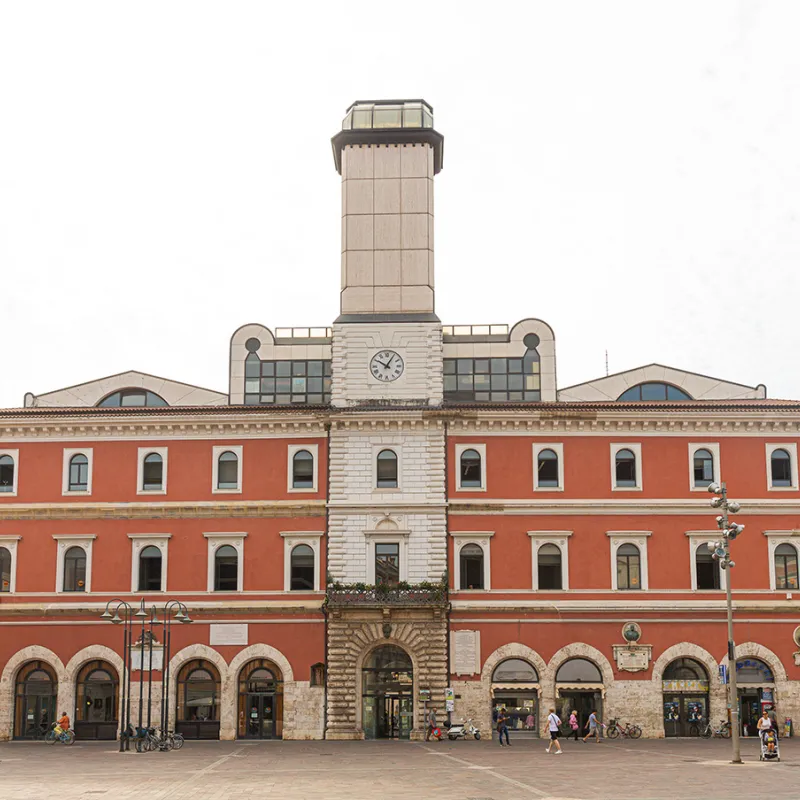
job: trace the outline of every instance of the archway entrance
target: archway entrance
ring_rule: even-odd
[[[369,656],[362,669],[362,725],[366,739],[389,738],[409,739],[413,723],[413,668],[411,659],[405,651],[395,645],[385,645],[375,649]]]
[[[526,733],[530,735],[538,735],[538,699],[539,677],[534,667],[527,661],[517,658],[511,658],[500,663],[495,669],[492,676],[492,719],[495,724],[499,709],[505,709],[509,728],[516,733]]]
[[[238,738],[264,739],[282,738],[283,720],[283,686],[281,672],[273,663],[264,659],[257,659],[246,664],[240,672],[238,698]]]
[[[690,658],[678,658],[670,663],[665,670],[662,680],[664,729],[666,737],[676,737],[689,736],[692,723],[698,724],[709,717],[709,678],[705,667],[699,662]]]
[[[56,718],[57,681],[53,669],[43,661],[34,661],[24,665],[17,674],[15,692],[14,739],[42,739]]]
[[[604,685],[601,672],[597,665],[587,659],[574,658],[566,661],[559,668],[556,674],[557,708],[560,718],[566,723],[572,710],[576,710],[581,732],[593,710],[602,721]]]
[[[74,727],[77,738],[81,740],[115,740],[118,728],[118,677],[115,669],[108,662],[96,660],[85,664],[79,671],[76,682],[76,715]]]
[[[765,709],[769,711],[775,710],[775,679],[771,668],[763,661],[757,658],[743,657],[736,660],[736,669],[740,711],[741,733],[745,733],[745,726],[748,735],[752,736],[756,735],[757,721]]]
[[[219,704],[220,678],[215,666],[210,662],[203,660],[192,660],[183,665],[178,673],[177,686],[177,703],[176,732],[180,733],[187,739],[219,739],[220,725]]]

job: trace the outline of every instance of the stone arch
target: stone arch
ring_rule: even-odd
[[[295,680],[292,667],[289,661],[279,650],[265,643],[256,643],[241,650],[231,661],[227,668],[229,676],[234,682],[238,681],[239,672],[249,661],[262,658],[270,660],[281,670],[283,683],[287,683]]]
[[[226,711],[226,699],[224,693],[224,689],[228,681],[228,665],[222,655],[212,648],[203,644],[194,644],[183,648],[172,657],[169,662],[169,700],[168,714],[170,729],[175,730],[177,698],[177,678],[179,670],[184,663],[196,659],[202,659],[211,662],[216,668],[220,676],[220,723]],[[220,729],[220,738],[223,739],[222,723]]]
[[[554,653],[547,665],[547,680],[554,683],[558,669],[564,662],[573,658],[583,658],[593,662],[601,672],[604,684],[608,687],[612,685],[614,680],[613,670],[607,658],[602,652],[587,644],[579,642],[575,642],[564,647]],[[540,674],[540,683],[545,680]]]
[[[485,660],[481,675],[481,681],[490,684],[494,670],[501,662],[511,658],[519,658],[529,662],[537,671],[541,683],[547,670],[547,664],[539,654],[528,646],[515,642],[499,647],[491,654]]]
[[[748,657],[757,658],[765,662],[771,669],[775,678],[776,684],[781,683],[785,683],[788,679],[784,666],[778,656],[773,651],[752,641],[736,645],[736,659]],[[721,664],[728,665],[728,658],[727,652],[720,661]]]
[[[121,685],[124,678],[124,663],[122,657],[115,651],[103,645],[90,645],[80,650],[70,659],[65,668],[66,678],[71,697],[70,706],[73,710],[70,715],[74,718],[73,714],[77,714],[77,689],[76,680],[79,670],[88,662],[94,660],[104,660],[113,666],[117,673],[117,678]],[[120,689],[118,696],[117,720],[122,720],[122,691]]]
[[[690,642],[681,642],[669,647],[657,658],[652,667],[652,680],[657,683],[662,681],[664,671],[670,663],[679,658],[691,658],[701,663],[705,668],[711,682],[718,671],[718,665],[712,654],[700,646]]]
[[[58,682],[58,689],[57,702],[59,706],[58,711],[71,707],[69,699],[69,689],[66,671],[63,662],[51,649],[37,645],[31,645],[20,650],[9,658],[0,677],[0,741],[7,740],[13,736],[13,713],[15,694],[15,682],[18,671],[25,663],[38,660],[43,661],[53,668]]]

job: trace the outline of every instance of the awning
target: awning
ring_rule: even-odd
[[[499,683],[492,683],[492,691],[502,690],[500,691],[533,691],[538,692],[539,688],[539,683],[511,683],[507,684]]]
[[[556,685],[557,694],[561,694],[564,691],[591,691],[605,693],[605,688],[603,683],[585,683],[563,684],[560,683]]]

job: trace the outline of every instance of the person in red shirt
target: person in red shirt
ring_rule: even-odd
[[[69,730],[70,726],[70,719],[66,712],[62,712],[61,716],[58,722],[59,727],[64,731]]]

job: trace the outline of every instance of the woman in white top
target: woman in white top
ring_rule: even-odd
[[[765,735],[772,727],[772,722],[769,716],[768,711],[764,710],[762,714],[762,717],[758,719],[757,726],[759,732],[763,740]]]
[[[554,708],[549,709],[548,724],[551,740],[546,750],[550,754],[552,745],[555,744],[556,750],[556,754],[561,754],[562,752],[559,741],[558,741],[561,722],[560,718],[557,715]]]

